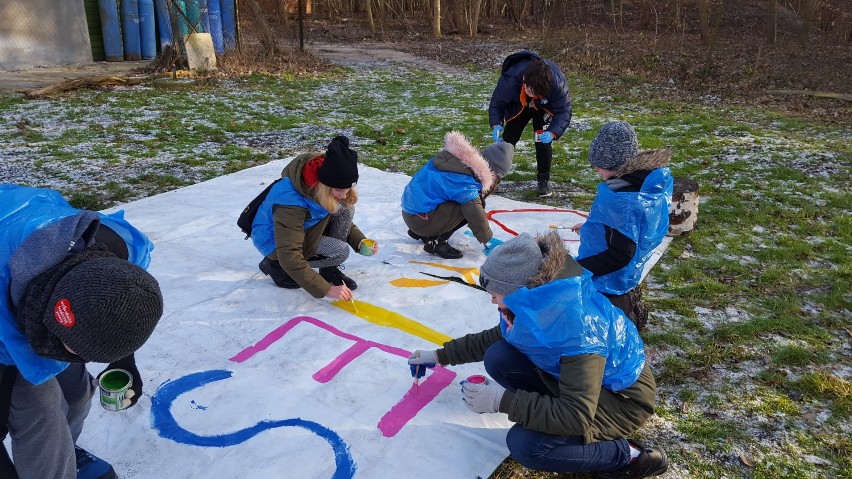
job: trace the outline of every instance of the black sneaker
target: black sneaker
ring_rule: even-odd
[[[428,253],[437,255],[445,259],[457,259],[463,257],[463,253],[459,250],[453,247],[445,240],[432,240],[426,243],[423,249]]]
[[[357,284],[354,280],[342,273],[343,265],[320,268],[319,273],[326,281],[336,286],[345,284],[350,290],[357,290]]]
[[[662,449],[654,447],[648,447],[636,441],[628,440],[631,445],[641,450],[640,455],[634,460],[618,470],[610,472],[600,472],[595,475],[600,479],[635,479],[656,476],[665,473],[668,467],[666,454]]]
[[[549,186],[549,180],[538,180],[538,197],[547,197],[552,196],[553,193]]]
[[[407,232],[408,236],[412,238],[413,239],[420,241],[426,241],[426,238],[415,233],[409,229]]]
[[[259,267],[260,271],[272,278],[275,284],[279,287],[289,289],[296,289],[301,287],[297,282],[290,277],[276,261],[272,261],[266,257],[260,262]]]
[[[105,461],[91,454],[79,447],[75,446],[76,463],[77,475],[77,479],[117,479],[117,476],[112,466]]]

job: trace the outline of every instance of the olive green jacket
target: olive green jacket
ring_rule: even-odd
[[[273,211],[274,234],[276,249],[272,256],[276,256],[279,263],[286,273],[311,295],[317,298],[324,297],[332,286],[310,267],[307,260],[313,256],[331,218],[330,214],[306,231],[303,226],[310,213],[307,209],[296,206],[275,205]],[[313,198],[311,190],[302,178],[302,172],[306,163],[323,154],[319,152],[311,152],[297,156],[282,170],[282,177],[288,177],[296,191],[306,197]],[[359,243],[366,237],[354,223],[350,230],[346,241],[353,249],[357,250]]]

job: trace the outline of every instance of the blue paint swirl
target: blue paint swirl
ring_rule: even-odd
[[[327,441],[331,446],[335,456],[336,470],[331,479],[352,479],[357,468],[345,441],[333,431],[317,423],[298,418],[270,421],[262,421],[250,427],[232,433],[212,436],[202,436],[186,430],[178,424],[171,412],[171,406],[178,396],[212,382],[226,379],[232,377],[232,372],[225,370],[211,370],[191,374],[162,384],[152,398],[152,427],[163,437],[179,443],[207,447],[227,447],[242,443],[266,430],[281,427],[300,427],[312,432]]]

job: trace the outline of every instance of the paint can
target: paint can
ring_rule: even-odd
[[[130,372],[124,369],[112,369],[105,372],[100,376],[98,381],[100,392],[100,402],[104,409],[111,411],[118,411],[123,409],[122,403],[128,390],[132,387],[132,376]]]
[[[376,244],[376,241],[368,239],[361,240],[360,254],[367,256],[372,256],[374,253],[374,248]]]
[[[466,380],[466,382],[473,384],[486,384],[488,383],[488,379],[483,375],[470,375]]]
[[[535,130],[534,135],[534,139],[536,143],[538,143],[542,140],[540,139],[541,135],[546,131],[544,130]]]

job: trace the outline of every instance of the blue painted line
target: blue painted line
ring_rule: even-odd
[[[171,412],[171,407],[177,397],[212,382],[227,379],[232,376],[232,372],[225,370],[211,370],[191,374],[162,384],[152,398],[151,422],[153,427],[161,437],[185,444],[207,447],[228,447],[242,443],[266,430],[281,427],[301,427],[321,437],[329,443],[335,455],[336,470],[331,479],[353,479],[357,467],[349,451],[349,447],[343,439],[333,431],[317,423],[298,418],[270,421],[262,421],[252,426],[236,432],[221,435],[203,436],[191,432],[181,427],[177,422]]]

